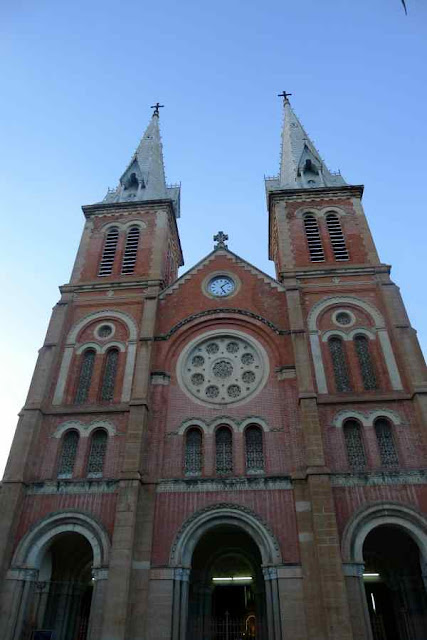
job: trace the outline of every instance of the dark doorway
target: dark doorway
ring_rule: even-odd
[[[262,640],[266,639],[265,608],[265,593],[260,554],[257,546],[251,537],[237,526],[217,526],[204,535],[197,545],[193,554],[192,567],[190,579],[188,630],[188,640],[249,640],[253,639]]]
[[[377,527],[367,536],[363,549],[365,566],[364,583],[373,636],[374,640],[425,640],[427,636],[427,598],[421,571],[419,547],[401,528],[389,525]]]

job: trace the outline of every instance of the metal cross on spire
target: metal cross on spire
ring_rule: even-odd
[[[226,244],[225,243],[228,239],[228,235],[223,232],[224,231],[220,231],[215,235],[213,237],[214,242],[217,242],[217,245],[213,249],[228,248]]]
[[[286,93],[288,92],[284,91],[280,94],[278,94],[278,97],[283,97],[283,100],[284,104],[288,103],[289,101],[287,97],[293,95],[290,93]]]
[[[164,105],[161,105],[158,101],[156,104],[151,106],[150,108],[154,109],[153,116],[155,116],[159,117],[159,108],[164,108]]]

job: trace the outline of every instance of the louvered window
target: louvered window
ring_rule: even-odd
[[[102,476],[105,459],[107,444],[107,439],[108,437],[106,432],[102,430],[96,430],[93,434],[91,440],[91,445],[87,469],[87,474],[93,477],[98,477]]]
[[[93,372],[96,353],[93,349],[88,349],[82,354],[81,358],[82,358],[79,377],[75,399],[75,404],[80,404],[86,402],[89,392]]]
[[[202,434],[198,428],[192,428],[186,433],[185,456],[185,475],[200,475],[202,470]]]
[[[304,224],[310,258],[311,262],[320,262],[325,260],[324,252],[319,229],[318,222],[315,216],[311,214],[304,215]]]
[[[136,262],[138,247],[139,242],[140,230],[138,226],[132,226],[128,232],[122,266],[122,274],[130,274],[134,272]]]
[[[68,431],[63,437],[61,453],[58,468],[58,478],[68,478],[72,477],[77,453],[79,439],[79,435],[77,431]]]
[[[245,432],[246,456],[246,467],[248,472],[253,471],[264,471],[263,437],[261,429],[256,426],[249,426]]]
[[[340,261],[348,260],[349,256],[339,218],[335,213],[326,214],[326,221],[335,260]]]
[[[328,343],[331,356],[335,380],[336,390],[340,392],[347,392],[352,390],[349,375],[346,358],[344,345],[342,339],[334,336],[329,339]]]
[[[396,466],[399,462],[393,438],[392,428],[390,424],[387,420],[381,418],[375,421],[375,429],[382,466]]]
[[[113,268],[117,247],[119,235],[119,229],[116,227],[112,227],[108,232],[105,241],[104,248],[101,260],[99,269],[98,276],[107,276],[111,275]]]
[[[232,452],[232,435],[230,430],[225,427],[220,427],[216,433],[216,472],[219,474],[231,473],[233,469]]]
[[[377,389],[377,381],[371,357],[369,345],[369,339],[363,335],[357,335],[354,340],[354,342],[359,363],[363,384],[365,390],[373,390]]]
[[[101,400],[106,401],[112,401],[114,396],[114,391],[117,373],[119,354],[119,349],[113,348],[108,350],[105,357],[106,357],[101,392]]]
[[[366,458],[360,425],[354,420],[347,420],[343,427],[348,463],[351,468],[355,470],[361,470],[365,468],[366,464]]]

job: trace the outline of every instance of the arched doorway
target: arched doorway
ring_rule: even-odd
[[[64,532],[53,537],[43,550],[43,554],[40,559],[40,567],[37,581],[32,583],[32,591],[23,632],[23,639],[46,640],[53,638],[57,640],[87,640],[93,587],[92,575],[93,553],[91,545],[83,535],[75,532]]]
[[[213,527],[200,538],[193,552],[190,575],[187,636],[188,640],[241,640],[242,638],[262,640],[266,637],[266,619],[265,588],[262,567],[262,558],[257,545],[248,533],[238,526],[227,524],[220,524]]]
[[[427,636],[427,597],[422,572],[422,563],[419,547],[410,535],[401,527],[391,524],[386,524],[373,528],[365,538],[363,545],[364,572],[363,576],[368,610],[374,640],[425,640]]]

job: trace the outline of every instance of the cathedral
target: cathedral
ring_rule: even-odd
[[[270,259],[275,263],[275,279],[228,249],[226,232],[215,233],[213,250],[178,278],[183,259],[179,235],[180,187],[166,185],[157,103],[147,128],[118,185],[99,203],[83,206],[85,225],[69,284],[61,286],[18,425],[1,486],[0,555],[0,639],[15,640],[427,640],[427,369],[397,286],[390,280],[390,267],[380,261],[362,205],[363,186],[350,184],[327,168],[283,92],[284,110],[279,175],[266,179]]]

